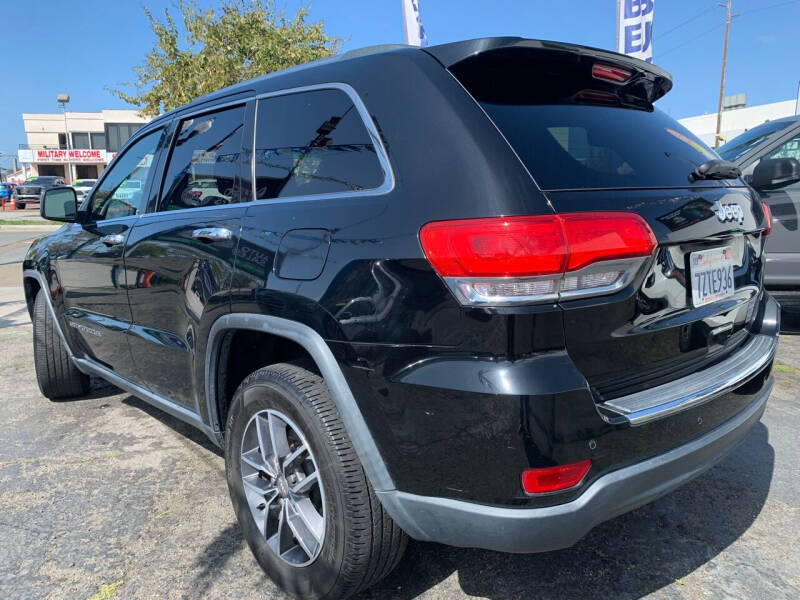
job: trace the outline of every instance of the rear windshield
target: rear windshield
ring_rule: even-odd
[[[731,140],[718,148],[717,152],[723,158],[729,161],[734,161],[765,140],[774,133],[794,124],[795,121],[788,121],[780,120],[765,123],[751,129],[735,137]]]
[[[515,150],[541,188],[547,190],[605,188],[690,187],[688,175],[697,165],[718,157],[706,145],[676,121],[657,109],[649,110],[582,104],[521,104],[481,102],[482,106]],[[700,181],[699,185],[720,185],[717,181]]]

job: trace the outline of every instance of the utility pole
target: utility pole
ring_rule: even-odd
[[[726,16],[722,60],[719,97],[718,101],[718,105],[716,129],[714,147],[718,148],[720,141],[721,125],[723,102],[727,53],[729,30],[731,20],[732,0],[726,0],[726,3],[719,3],[719,6],[726,6]]]
[[[70,133],[68,127],[66,112],[66,105],[70,100],[69,94],[58,94],[57,101],[61,106],[63,111],[67,152],[67,170],[68,174],[66,179],[70,184],[73,181],[72,166],[70,155],[71,147]]]

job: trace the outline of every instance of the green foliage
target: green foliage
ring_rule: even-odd
[[[333,55],[338,51],[341,39],[325,35],[322,22],[306,23],[307,9],[300,9],[291,20],[283,12],[276,9],[273,0],[225,0],[218,9],[201,9],[195,0],[180,0],[177,6],[183,27],[178,26],[169,10],[165,8],[163,21],[156,19],[148,9],[143,9],[157,38],[156,46],[146,55],[143,64],[135,68],[136,81],[127,85],[135,88],[135,94],[115,89],[109,90],[123,100],[141,108],[143,114],[153,116],[182,105],[198,97],[236,83],[274,71]]]

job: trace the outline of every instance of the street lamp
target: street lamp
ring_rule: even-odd
[[[64,117],[65,132],[67,147],[67,155],[68,177],[69,182],[72,183],[73,178],[72,175],[72,168],[70,154],[71,149],[70,134],[68,129],[66,111],[66,105],[70,100],[70,95],[61,93],[57,97],[57,102],[61,105]]]

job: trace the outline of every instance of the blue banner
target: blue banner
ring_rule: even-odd
[[[616,31],[616,51],[651,63],[653,59],[653,17],[655,0],[617,0]]]

